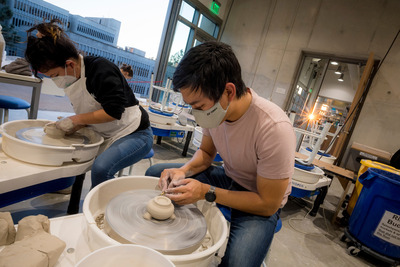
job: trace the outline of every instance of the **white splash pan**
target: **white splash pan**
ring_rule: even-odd
[[[176,121],[177,121],[178,117],[175,113],[171,116],[167,116],[159,114],[153,112],[148,110],[149,118],[150,121],[154,123],[164,124],[175,125]]]
[[[336,157],[332,156],[332,155],[328,157],[322,156],[317,154],[315,157],[315,159],[317,159],[330,164],[333,164],[336,159]],[[302,154],[307,155],[307,156],[311,155],[311,152],[302,147],[301,147],[299,152]]]
[[[126,266],[159,267],[174,267],[175,265],[168,259],[160,253],[154,250],[144,246],[135,245],[131,244],[125,244],[121,245],[117,245],[105,247],[97,250],[88,255],[76,264],[75,267],[105,267]]]
[[[159,190],[158,185],[159,178],[142,176],[130,176],[109,180],[100,184],[91,190],[87,195],[84,201],[83,208],[83,212],[86,222],[85,231],[85,237],[92,251],[111,245],[122,244],[108,236],[105,232],[98,227],[95,221],[98,215],[104,212],[109,201],[117,195],[124,192],[136,189],[146,189]],[[210,210],[209,218],[211,218],[209,229],[214,244],[203,251],[196,251],[189,254],[177,255],[166,255],[167,258],[173,262],[176,266],[193,267],[209,267],[213,259],[215,254],[226,242],[228,234],[228,229],[226,220],[218,208],[214,205]],[[203,201],[199,201],[197,205],[201,211]]]
[[[320,180],[319,179],[323,178],[324,174],[324,173],[319,167],[315,166],[311,171],[302,170],[302,169],[295,167],[294,168],[294,173],[292,179],[297,181],[312,184],[316,183]]]
[[[30,127],[41,127],[52,121],[46,120],[18,120],[5,123],[1,125],[2,143],[2,149],[7,155],[16,159],[30,163],[42,165],[55,166],[60,166],[66,162],[85,162],[91,160],[96,156],[100,146],[105,139],[88,127],[86,127],[78,131],[80,133],[89,138],[89,144],[79,144],[68,146],[53,146],[33,143],[16,138],[16,132],[22,129]]]

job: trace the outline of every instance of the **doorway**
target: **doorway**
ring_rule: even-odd
[[[334,134],[339,132],[345,121],[349,113],[350,108],[357,91],[367,60],[346,58],[338,57],[330,55],[303,52],[300,61],[295,80],[291,89],[285,110],[289,113],[295,114],[293,126],[307,130],[314,130],[322,127],[325,122],[329,122],[333,124],[330,130],[330,137],[322,144],[321,149],[328,152],[334,149],[335,143],[331,141]],[[312,144],[301,144],[307,146],[312,146]],[[298,149],[301,147],[299,143]]]

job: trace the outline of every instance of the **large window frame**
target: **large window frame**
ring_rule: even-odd
[[[198,0],[170,0],[167,12],[166,20],[164,26],[163,33],[161,38],[159,50],[156,63],[154,68],[156,81],[163,81],[164,86],[166,82],[166,74],[172,46],[174,39],[176,29],[178,22],[182,23],[190,28],[189,34],[184,51],[185,54],[190,48],[200,43],[212,40],[220,40],[222,26],[223,20],[213,13]],[[217,25],[218,33],[210,34],[200,28],[199,23],[200,16],[204,16],[209,20]],[[186,18],[180,15],[180,12],[183,1],[195,9],[192,21],[190,21]],[[171,72],[169,69],[169,75]]]

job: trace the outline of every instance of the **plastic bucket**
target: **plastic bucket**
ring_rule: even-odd
[[[380,169],[400,175],[400,170],[397,169],[391,166],[378,162],[365,159],[364,159],[360,161],[361,165],[359,170],[358,173],[358,177],[359,177],[369,168],[375,168]],[[350,216],[351,215],[355,206],[362,189],[363,185],[357,180],[355,186],[349,201],[347,208],[347,212]]]
[[[150,248],[144,246],[129,244],[124,244],[122,245],[115,245],[102,248],[95,251],[88,255],[76,264],[75,267],[115,267],[113,266],[124,267],[138,266],[145,267],[174,267],[175,265],[168,259],[162,254]]]
[[[400,175],[395,174],[384,170],[374,168],[370,168],[358,178],[363,187],[349,222],[349,232],[360,242],[371,249],[383,255],[394,258],[400,259]]]

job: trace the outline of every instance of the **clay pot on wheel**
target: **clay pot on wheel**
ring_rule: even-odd
[[[64,138],[65,134],[65,132],[64,131],[57,128],[55,123],[49,123],[44,126],[44,131],[48,137],[59,139]]]
[[[153,218],[159,220],[166,220],[170,218],[173,219],[175,218],[174,211],[174,206],[169,198],[168,198],[164,196],[156,196],[148,202],[147,207],[147,211],[144,215],[144,218],[149,219]]]

